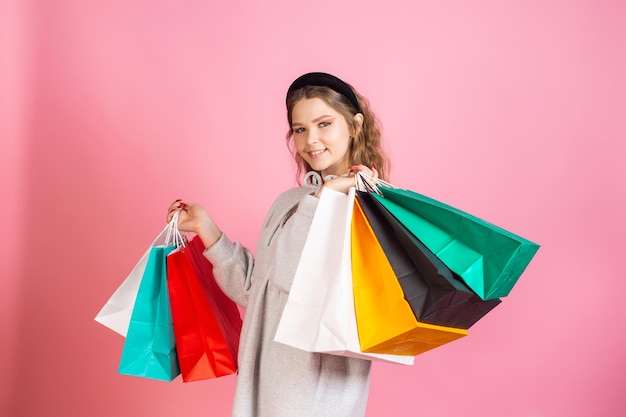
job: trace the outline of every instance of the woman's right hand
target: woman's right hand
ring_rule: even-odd
[[[177,200],[168,207],[167,220],[168,224],[176,212],[179,212],[178,225],[178,229],[181,231],[196,233],[201,239],[207,248],[213,245],[220,237],[222,233],[208,213],[201,205],[193,203],[188,203],[181,200]]]
[[[350,188],[356,186],[356,180],[355,176],[359,171],[374,179],[378,179],[378,171],[375,165],[371,169],[363,165],[355,164],[350,167],[348,172],[346,175],[338,176],[324,183],[323,187],[315,195],[319,197],[324,187],[329,188],[342,193],[347,194]]]

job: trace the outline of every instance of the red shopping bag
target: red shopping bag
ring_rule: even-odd
[[[235,373],[237,369],[237,355],[242,321],[236,304],[225,295],[215,281],[210,263],[203,255],[204,245],[197,235],[188,245],[170,254],[167,258],[167,275],[177,352],[181,371],[184,382],[215,378]]]

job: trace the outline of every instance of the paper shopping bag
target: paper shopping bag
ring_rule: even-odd
[[[355,200],[351,230],[354,301],[359,339],[361,348],[364,352],[391,353],[409,355],[417,355],[466,335],[468,330],[429,324],[418,321],[407,301],[397,278],[363,212],[358,200]]]
[[[414,358],[409,356],[368,354],[361,351],[358,338],[352,289],[350,246],[350,226],[354,196],[354,189],[349,190],[348,195],[328,189],[324,189],[319,200],[304,246],[285,307],[282,314],[274,340],[281,343],[311,352],[329,353],[338,355],[392,362],[408,365],[413,364]]]
[[[376,199],[453,271],[483,300],[507,296],[539,248],[537,244],[462,211],[415,192],[383,186],[378,186],[383,196],[373,195]]]
[[[357,191],[357,199],[390,265],[400,284],[405,296],[418,320],[425,323],[468,329],[487,313],[500,303],[500,299],[482,300],[455,274],[385,209],[370,193]]]
[[[130,273],[109,299],[96,316],[95,320],[100,323],[123,336],[126,336],[134,304],[142,277],[145,270],[150,252],[149,247]]]
[[[124,336],[126,336],[133,308],[139,287],[150,253],[150,248],[154,246],[164,245],[168,236],[172,231],[173,223],[170,222],[155,239],[135,266],[127,277],[109,299],[99,312],[95,318],[96,321]]]
[[[212,273],[212,265],[203,255],[204,245],[197,235],[188,245],[170,254],[167,258],[168,286],[173,320],[177,354],[183,380],[185,382],[207,379],[233,374],[237,371],[237,354],[242,323],[238,308],[222,291],[216,283]]]
[[[180,373],[176,353],[171,312],[166,279],[166,257],[176,246],[155,246],[150,249],[150,253],[134,305],[120,361],[118,372],[122,374],[161,380],[171,381]]]

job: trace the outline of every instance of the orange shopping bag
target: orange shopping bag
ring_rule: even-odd
[[[424,323],[418,321],[404,295],[403,291],[386,256],[364,214],[359,202],[355,199],[351,228],[351,246],[353,290],[358,333],[362,352],[403,354],[407,355],[416,355],[467,335],[467,330]]]

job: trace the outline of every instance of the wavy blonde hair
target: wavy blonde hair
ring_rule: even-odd
[[[362,126],[354,118],[357,112],[346,97],[328,87],[320,86],[306,86],[294,91],[287,96],[287,119],[290,127],[286,137],[288,145],[297,165],[297,175],[299,183],[303,174],[312,170],[311,166],[300,156],[291,141],[293,136],[292,121],[292,112],[295,105],[302,99],[320,98],[344,117],[351,131],[356,133],[351,142],[349,152],[349,160],[351,164],[361,164],[369,167],[376,166],[380,179],[388,180],[389,168],[390,164],[382,145],[381,134],[382,128],[380,122],[370,108],[368,100],[357,92],[354,88],[350,86],[358,100],[363,118]]]

